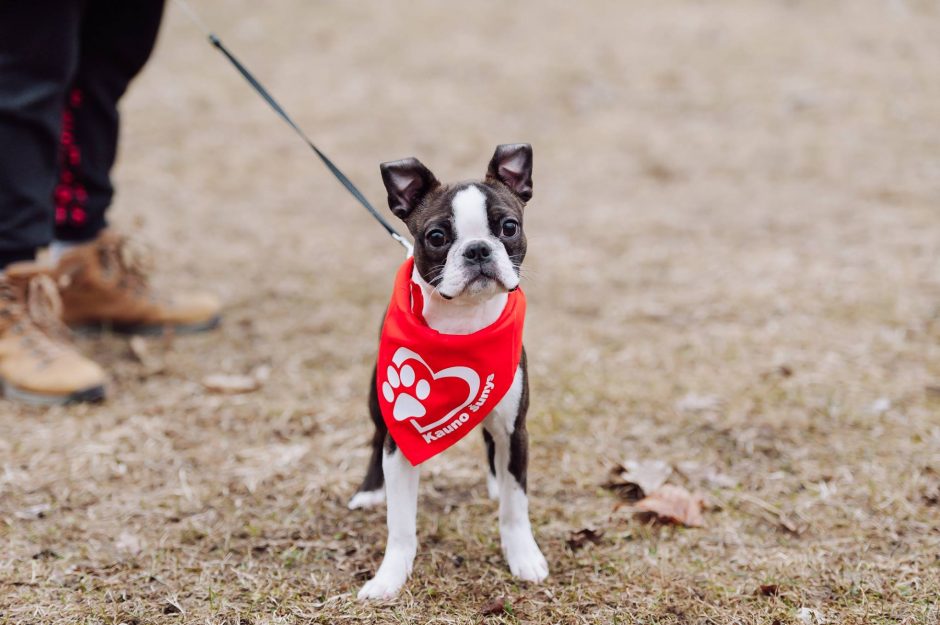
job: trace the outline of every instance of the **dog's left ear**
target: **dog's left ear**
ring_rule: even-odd
[[[487,180],[496,180],[503,183],[515,194],[527,203],[531,198],[533,193],[532,173],[533,155],[531,144],[522,143],[518,144],[504,144],[497,147],[489,164],[486,176]]]

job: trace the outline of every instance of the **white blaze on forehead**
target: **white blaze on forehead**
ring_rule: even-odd
[[[487,216],[486,203],[486,197],[476,185],[470,185],[455,194],[452,201],[452,206],[454,217],[454,225],[456,232],[456,240],[485,238],[491,235]]]
[[[471,282],[480,276],[480,266],[475,263],[469,263],[462,257],[468,245],[484,241],[490,249],[490,262],[495,272],[495,276],[490,272],[489,277],[494,278],[506,289],[512,289],[518,286],[519,279],[502,241],[491,232],[488,217],[486,196],[479,186],[470,184],[455,193],[451,202],[453,217],[454,240],[449,250],[436,291],[449,299],[462,295]],[[493,302],[497,317],[505,301],[505,292],[500,295],[502,303],[493,298],[492,284],[483,284]],[[428,313],[426,300],[425,317],[431,323]],[[482,292],[475,293],[471,291],[470,295],[478,295]]]

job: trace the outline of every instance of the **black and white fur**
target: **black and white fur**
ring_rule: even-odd
[[[501,315],[509,293],[519,287],[519,269],[527,248],[522,225],[523,209],[532,195],[532,150],[528,144],[498,145],[483,181],[443,186],[425,166],[413,158],[382,164],[381,169],[391,210],[406,223],[415,241],[415,267],[413,279],[421,287],[424,298],[423,315],[429,326],[443,333],[470,334],[490,325]],[[502,550],[513,575],[525,581],[540,582],[548,576],[548,565],[531,532],[526,491],[528,442],[525,421],[529,400],[525,352],[509,390],[482,423],[488,459],[488,494],[499,501],[499,524]],[[367,476],[348,506],[352,509],[376,505],[387,499],[388,540],[385,555],[376,575],[357,593],[360,600],[395,597],[410,575],[417,548],[416,524],[419,471],[400,452],[387,432],[379,407],[374,371],[368,405],[376,428]]]

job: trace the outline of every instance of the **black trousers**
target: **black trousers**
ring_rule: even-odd
[[[116,156],[119,126],[118,103],[133,77],[140,71],[151,54],[162,17],[164,0],[0,0],[0,268],[15,260],[31,259],[38,248],[49,244],[51,240],[82,241],[94,238],[106,225],[105,213],[114,193],[109,174]]]

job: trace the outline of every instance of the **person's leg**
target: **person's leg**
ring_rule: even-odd
[[[63,304],[63,320],[72,327],[105,328],[135,333],[190,332],[214,329],[220,319],[220,305],[216,298],[206,293],[156,293],[148,279],[148,266],[139,247],[126,237],[106,228],[105,213],[114,195],[110,175],[117,153],[119,129],[118,105],[129,84],[146,63],[154,47],[163,12],[164,0],[89,0],[83,17],[78,68],[64,116],[62,175],[56,193],[56,229],[51,254]]]
[[[59,136],[65,96],[77,66],[79,29],[85,0],[0,0],[0,394],[11,400],[44,405],[98,400],[104,397],[106,377],[101,368],[78,353],[61,332],[54,312],[61,308],[55,281],[36,263],[17,263],[34,257],[37,249],[49,243],[53,234],[52,195],[58,171]]]
[[[57,241],[78,243],[93,240],[106,226],[105,213],[111,202],[113,194],[110,172],[116,158],[119,130],[118,103],[131,81],[143,67],[153,50],[163,13],[164,0],[88,0],[80,36],[80,53],[78,69],[68,97],[63,117],[62,150],[62,167],[55,195],[55,237]]]
[[[58,157],[62,109],[69,84],[76,70],[78,54],[78,35],[85,2],[78,0],[0,0],[0,270],[12,262],[34,258],[37,248],[47,245],[53,237],[52,195],[58,173]]]

